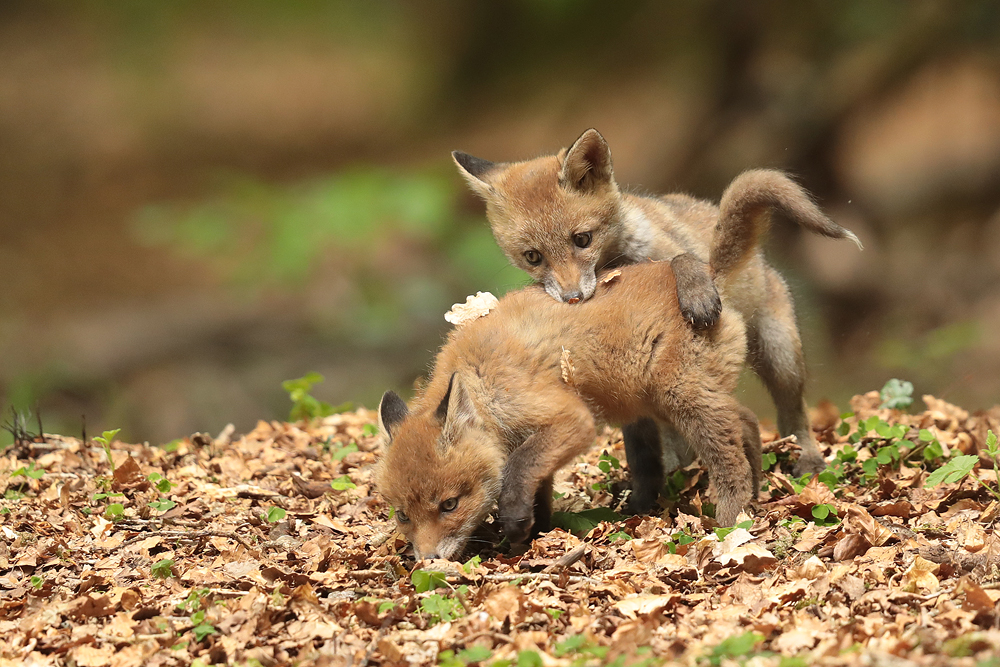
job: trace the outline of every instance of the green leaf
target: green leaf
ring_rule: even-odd
[[[466,663],[475,662],[482,662],[492,657],[492,651],[486,647],[476,645],[458,652],[457,657]]]
[[[411,575],[411,580],[416,591],[420,593],[439,588],[447,587],[446,576],[443,572],[419,569],[415,569]]]
[[[25,476],[36,480],[40,479],[44,476],[45,472],[44,468],[35,468],[35,462],[31,461],[27,467],[22,467],[11,473],[11,477],[21,476]]]
[[[620,541],[628,541],[632,539],[630,535],[622,531],[618,531],[607,535],[606,538],[609,542],[614,543]]]
[[[573,533],[587,533],[603,521],[612,522],[621,521],[624,517],[607,507],[603,507],[585,510],[577,513],[557,512],[552,513],[552,524]]]
[[[195,636],[196,641],[200,642],[201,641],[208,636],[216,633],[216,629],[211,624],[201,624],[194,627],[192,630]]]
[[[175,562],[173,559],[162,559],[151,566],[151,573],[154,578],[160,578],[164,579],[172,576],[172,568]]]
[[[382,614],[395,608],[396,607],[396,603],[392,601],[385,601],[380,604],[378,608],[378,613]]]
[[[367,423],[362,426],[362,435],[366,437],[372,437],[378,434],[379,430],[378,426],[374,424]]]
[[[480,565],[483,559],[478,555],[473,555],[469,560],[465,562],[462,566],[463,571],[467,574],[471,573],[474,569]]]
[[[331,482],[331,488],[337,491],[341,491],[356,488],[356,484],[352,482],[349,476],[345,474]]]
[[[122,503],[115,503],[108,505],[105,512],[105,516],[107,519],[114,520],[121,518],[123,515],[123,511],[124,509]]]
[[[890,448],[884,447],[877,450],[875,458],[878,464],[882,465],[886,465],[892,462],[893,458],[891,454]]]
[[[36,575],[30,576],[30,584],[34,589],[39,590],[43,587],[44,583],[44,579],[41,577]]]
[[[161,499],[163,500],[149,502],[149,506],[155,510],[164,512],[169,510],[175,507],[176,503],[168,499]]]
[[[932,461],[944,456],[943,448],[938,441],[935,440],[926,446],[923,451],[923,458],[927,461]]]
[[[120,431],[120,429],[115,429],[103,432],[102,436],[97,436],[93,439],[103,445],[108,446],[113,442],[115,437]]]
[[[885,385],[881,391],[880,396],[883,402],[879,408],[904,409],[910,406],[913,402],[913,384],[907,381],[896,379],[890,379]]]
[[[711,665],[717,665],[721,664],[722,660],[728,658],[735,658],[746,655],[753,651],[756,645],[764,640],[764,636],[756,632],[749,632],[733,636],[726,639],[721,643],[713,648],[709,658]]]
[[[562,616],[566,611],[554,608],[546,608],[545,610],[554,620],[558,620],[560,616]]]
[[[820,520],[825,520],[829,516],[830,512],[830,506],[826,504],[821,504],[813,507],[811,511],[813,517]]]
[[[539,653],[533,650],[523,650],[518,653],[517,660],[517,667],[544,667],[544,664]]]
[[[977,455],[963,455],[954,457],[945,464],[930,474],[925,481],[924,486],[926,488],[934,487],[942,483],[954,483],[966,477],[973,469],[979,459]]]
[[[877,475],[878,461],[874,458],[870,458],[865,460],[862,464],[862,469],[866,475],[872,477]]]
[[[278,506],[271,506],[266,513],[266,520],[270,523],[276,523],[284,519],[286,515],[286,510]]]
[[[930,430],[926,429],[920,429],[918,435],[919,440],[923,442],[932,442],[936,440],[935,436]]]
[[[875,429],[882,421],[877,415],[873,415],[864,421],[862,425],[866,434],[871,431]]]
[[[998,438],[996,434],[990,429],[987,434],[986,444],[985,447],[988,453],[992,456],[996,455],[998,452]]]
[[[586,644],[586,636],[583,634],[578,634],[569,637],[563,641],[556,644],[555,647],[554,653],[556,657],[561,657],[569,653],[577,651]]]
[[[354,443],[350,443],[338,448],[332,453],[333,460],[342,460],[349,454],[358,451],[358,446]]]

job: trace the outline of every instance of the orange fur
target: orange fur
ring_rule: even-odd
[[[591,128],[560,154],[514,163],[493,163],[458,152],[452,153],[461,174],[486,203],[488,217],[497,242],[513,264],[527,271],[554,299],[572,303],[594,295],[597,273],[606,269],[650,260],[675,260],[688,254],[702,261],[675,265],[678,297],[683,315],[696,327],[710,326],[724,304],[740,313],[746,321],[751,365],[768,387],[778,409],[778,426],[783,435],[795,434],[804,452],[795,470],[800,473],[822,470],[824,463],[812,439],[804,404],[805,364],[791,297],[781,277],[766,262],[757,242],[769,225],[769,212],[778,211],[813,233],[852,240],[859,244],[856,236],[827,218],[799,185],[779,171],[753,169],[738,176],[723,194],[720,207],[679,193],[652,198],[622,192],[614,180],[610,150],[602,136]],[[626,449],[631,453],[634,430],[626,428]],[[717,285],[713,284],[706,262],[714,269]],[[576,241],[590,239],[586,246]]]
[[[501,522],[512,542],[526,538],[540,505],[547,506],[552,475],[595,442],[595,421],[624,422],[647,416],[678,429],[706,465],[719,496],[718,519],[728,526],[754,498],[753,444],[747,425],[754,418],[731,397],[747,350],[743,324],[737,312],[724,311],[717,325],[701,333],[691,329],[680,315],[670,263],[647,263],[625,268],[617,280],[596,286],[594,298],[577,306],[556,302],[535,286],[506,295],[489,315],[453,330],[436,359],[431,379],[410,410],[390,391],[380,405],[380,420],[391,441],[376,470],[376,485],[401,516],[400,528],[414,545],[418,557],[458,557],[473,530],[499,500]],[[573,366],[570,385],[563,379],[561,363],[565,349]],[[756,465],[761,453],[756,439]]]

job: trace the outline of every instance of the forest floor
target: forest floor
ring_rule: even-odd
[[[591,452],[565,469],[556,483],[556,522],[574,531],[555,529],[519,551],[493,545],[463,563],[415,562],[370,479],[380,445],[373,412],[362,410],[295,424],[263,421],[247,435],[197,435],[160,446],[111,443],[109,453],[99,444],[60,436],[24,437],[0,456],[0,665],[154,666],[222,663],[238,665],[561,665],[678,663],[688,665],[1000,665],[1000,545],[994,464],[986,453],[989,431],[1000,432],[1000,407],[974,414],[928,396],[924,413],[884,408],[878,391],[854,398],[847,416],[828,403],[813,411],[815,435],[831,466],[817,477],[796,479],[789,473],[798,447],[765,429],[765,482],[754,517],[732,530],[715,529],[705,473],[696,465],[670,479],[661,516],[618,516],[616,491],[626,477],[620,431],[607,429]]]

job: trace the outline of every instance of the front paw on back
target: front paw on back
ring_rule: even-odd
[[[718,321],[722,308],[720,296],[711,284],[711,291],[706,289],[686,292],[678,294],[680,311],[685,319],[696,329],[704,329],[712,326]]]

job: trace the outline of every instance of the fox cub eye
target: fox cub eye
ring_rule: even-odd
[[[591,244],[592,238],[592,234],[589,232],[580,233],[574,234],[572,238],[573,242],[577,247],[582,248],[587,248]]]
[[[395,515],[399,522],[404,523],[409,522],[409,518],[404,511],[397,509]]]
[[[440,510],[443,512],[450,512],[456,509],[459,501],[459,497],[454,497],[448,499],[444,501],[440,504]]]
[[[524,252],[524,256],[527,262],[532,265],[535,266],[541,263],[542,259],[542,255],[536,250],[529,250]]]

